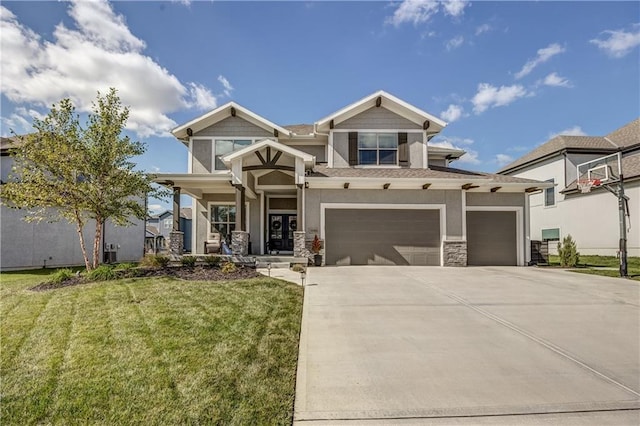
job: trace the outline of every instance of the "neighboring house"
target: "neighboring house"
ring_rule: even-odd
[[[173,212],[168,210],[160,214],[148,216],[146,225],[147,233],[145,241],[145,249],[147,253],[156,253],[167,252],[169,249],[169,235],[173,227]],[[186,253],[191,251],[191,224],[192,212],[191,208],[186,207],[180,209],[180,228],[184,233],[184,245]]]
[[[638,228],[640,213],[640,117],[605,136],[557,136],[498,171],[504,175],[552,182],[554,187],[530,196],[531,226],[530,231],[532,240],[546,240],[551,242],[550,249],[555,250],[558,241],[569,234],[576,240],[578,249],[583,254],[617,255],[619,242],[619,214],[617,198],[603,188],[593,187],[591,192],[583,194],[577,188],[577,165],[598,158],[620,152],[625,192],[628,197],[631,219],[626,222],[630,227],[627,237],[628,255],[640,257],[640,232]]]
[[[3,205],[0,208],[0,233],[1,239],[0,270],[7,270],[84,265],[77,232],[74,224],[63,221],[51,223],[45,221],[28,223],[23,220],[26,215],[23,210],[9,208]],[[105,225],[100,257],[104,260],[123,262],[124,261],[137,261],[144,255],[144,221],[133,219],[134,225],[127,227],[122,227],[109,223]],[[2,184],[7,181],[11,172],[13,160],[8,151],[15,143],[14,138],[2,138],[0,148],[0,167]],[[86,224],[84,235],[89,257],[92,258],[92,244],[95,227],[95,223],[91,221]]]
[[[383,91],[379,91],[312,124],[280,126],[235,103],[231,102],[174,129],[173,133],[189,150],[187,174],[158,174],[157,181],[174,189],[174,205],[179,205],[180,193],[193,197],[192,252],[202,254],[209,232],[222,233],[236,253],[264,254],[275,251],[304,257],[315,234],[322,240],[325,263],[329,265],[362,264],[433,265],[525,265],[529,258],[527,193],[550,186],[538,181],[450,168],[449,164],[465,152],[429,146],[428,141],[446,127],[443,121]]]

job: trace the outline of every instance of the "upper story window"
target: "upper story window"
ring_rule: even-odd
[[[555,187],[550,187],[552,188],[546,188],[544,192],[544,205],[547,206],[551,206],[555,205]],[[549,182],[554,183],[554,179],[550,179],[545,182]]]
[[[214,170],[226,170],[227,168],[222,161],[221,157],[243,148],[252,144],[252,140],[248,139],[215,139],[214,144],[214,158],[215,163]]]
[[[398,165],[398,137],[397,133],[358,133],[358,165]]]

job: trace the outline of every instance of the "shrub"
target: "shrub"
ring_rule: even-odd
[[[134,263],[119,263],[121,264],[117,264],[114,269],[117,271],[127,271],[131,269],[135,268],[138,266]]]
[[[140,262],[140,266],[147,267],[159,268],[163,268],[167,266],[170,260],[169,257],[160,255],[145,255]]]
[[[220,264],[221,260],[222,259],[218,256],[214,256],[210,255],[211,256],[205,256],[204,259],[205,263],[210,266],[216,266]]]
[[[183,256],[181,259],[181,264],[184,266],[190,267],[194,267],[196,263],[197,258],[194,256]]]
[[[67,280],[72,278],[74,275],[73,271],[70,269],[59,269],[49,277],[49,282],[57,284],[60,284]]]
[[[305,267],[303,265],[299,264],[294,264],[291,269],[292,271],[301,273],[305,271]]]
[[[222,273],[227,274],[235,272],[237,269],[236,265],[232,262],[228,261],[222,265],[221,270]]]
[[[311,247],[311,251],[315,254],[319,254],[322,247],[321,248],[321,243],[319,239],[317,234],[316,234],[312,243]]]
[[[94,281],[105,281],[112,280],[117,278],[117,274],[112,266],[106,265],[102,265],[89,272],[87,276],[89,280]]]
[[[558,242],[558,253],[560,260],[560,265],[563,267],[574,267],[578,265],[579,259],[579,252],[577,252],[577,247],[576,242],[572,239],[571,235],[566,235],[568,236],[563,239],[562,243]]]

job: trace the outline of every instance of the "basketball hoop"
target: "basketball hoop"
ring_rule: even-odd
[[[601,180],[599,179],[579,179],[577,183],[579,189],[580,189],[581,193],[588,193],[591,191],[592,187],[596,186],[596,187],[601,185]]]

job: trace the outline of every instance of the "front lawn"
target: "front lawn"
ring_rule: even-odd
[[[38,292],[27,290],[46,278],[42,271],[0,274],[0,376],[1,418],[3,424],[260,424],[291,424],[302,304],[302,289],[295,285],[267,277],[225,282],[184,281],[171,278],[146,278],[111,281]]]
[[[619,277],[619,259],[614,256],[584,255],[580,255],[578,267],[570,271],[575,272],[613,277]],[[627,268],[629,277],[635,280],[640,280],[640,257],[628,257],[627,262]],[[555,255],[549,255],[549,266],[560,266],[559,256]]]

